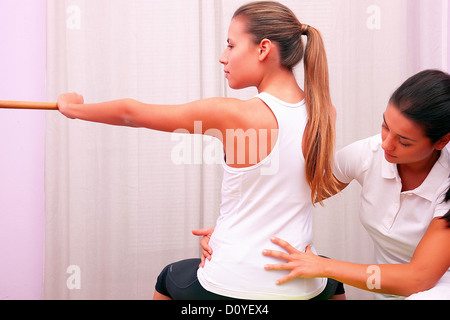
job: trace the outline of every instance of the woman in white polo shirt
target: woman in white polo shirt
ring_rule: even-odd
[[[264,250],[263,255],[284,259],[287,263],[266,266],[266,270],[291,270],[290,274],[276,283],[280,285],[296,277],[312,278],[327,277],[362,289],[380,293],[377,298],[394,298],[407,297],[419,299],[450,299],[450,236],[448,191],[449,187],[450,159],[448,143],[450,139],[450,75],[436,70],[427,70],[408,79],[393,95],[385,112],[381,135],[357,142],[338,152],[336,156],[335,176],[347,186],[353,179],[362,185],[360,216],[361,221],[375,243],[375,265],[364,265],[321,258],[307,248],[305,252],[300,252],[281,239],[273,238],[273,242],[284,248],[288,253],[270,250]]]

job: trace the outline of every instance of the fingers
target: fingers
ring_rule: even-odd
[[[270,239],[274,244],[278,245],[287,251],[287,253],[275,250],[265,250],[263,251],[263,255],[285,260],[289,262],[293,260],[293,255],[301,254],[301,252],[292,246],[286,241],[283,240],[276,237],[274,237]]]
[[[276,281],[277,286],[278,285],[281,285],[288,282],[289,281],[297,277],[291,273],[289,275],[281,279]]]
[[[272,270],[290,270],[291,272],[286,276],[276,281],[276,284],[279,285],[283,284],[297,277],[298,270],[295,270],[298,266],[297,260],[303,253],[292,246],[288,242],[278,238],[274,237],[270,240],[274,243],[287,251],[287,253],[275,250],[264,250],[263,253],[264,256],[268,256],[287,261],[287,263],[273,264],[269,264],[265,266],[265,270],[271,271]],[[307,247],[305,252],[310,252],[312,248]]]
[[[199,264],[199,268],[203,268],[205,265],[205,258],[203,254],[201,257],[201,263]]]
[[[212,249],[209,245],[210,238],[210,234],[209,236],[204,236],[200,241],[200,245],[205,255],[205,252],[207,257],[209,256],[209,260],[210,260],[210,256],[212,253]]]
[[[263,250],[263,252],[262,252],[264,256],[268,256],[276,258],[281,259],[288,261],[292,260],[291,259],[290,255],[286,253],[274,250]]]
[[[206,247],[208,248],[202,250],[202,257],[205,259],[209,259],[207,260],[211,261],[212,249],[210,247]]]
[[[265,265],[264,269],[268,271],[279,270],[292,270],[292,267],[287,263],[282,263],[280,264],[269,264]]]
[[[193,235],[199,236],[203,236],[203,237],[200,241],[200,245],[203,250],[203,255],[204,253],[205,257],[211,260],[212,249],[209,245],[210,238],[215,228],[213,226],[212,228],[208,228],[196,230],[192,230]]]
[[[206,259],[211,260],[212,250],[212,249],[209,245],[210,238],[214,230],[214,227],[210,228],[209,228],[194,230],[192,230],[193,235],[200,236],[204,237],[200,240],[200,245],[202,249],[202,251],[201,262],[199,266],[200,268],[204,267]]]
[[[299,253],[300,252],[286,241],[283,240],[276,237],[272,237],[271,240],[274,244],[278,245],[285,249],[289,254]]]
[[[82,104],[84,103],[84,99],[83,96],[76,93],[64,93],[66,94],[61,94],[58,99],[58,101],[59,101],[76,104]]]
[[[198,236],[207,236],[212,234],[214,230],[214,227],[209,228],[195,230],[192,230],[193,235]]]
[[[276,284],[279,285],[283,284],[295,278],[296,278],[296,276],[293,271],[294,268],[295,270],[295,267],[290,265],[289,263],[284,263],[286,264],[270,264],[265,266],[265,270],[269,271],[278,270],[292,270],[288,275],[276,281]]]
[[[72,104],[82,104],[84,103],[84,99],[82,95],[79,95],[75,93],[68,93],[64,94],[61,94],[58,98],[58,103],[57,101],[59,111],[64,115],[69,118],[74,119],[75,117],[69,107]]]

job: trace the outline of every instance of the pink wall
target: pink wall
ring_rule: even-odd
[[[44,231],[44,147],[45,113],[41,111],[0,110],[0,300],[11,299],[22,299],[33,300],[42,298]],[[45,100],[46,48],[46,0],[0,0],[0,100]]]

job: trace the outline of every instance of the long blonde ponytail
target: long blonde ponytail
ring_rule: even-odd
[[[313,203],[322,203],[323,200],[335,194],[339,191],[339,181],[335,178],[333,174],[335,143],[335,113],[330,94],[328,65],[325,47],[320,32],[313,27],[302,25],[302,33],[308,37],[304,58],[306,103],[308,111],[309,119],[307,127],[305,131],[304,148],[306,161],[306,178],[311,188],[311,195]]]

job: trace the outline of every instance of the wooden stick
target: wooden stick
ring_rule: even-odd
[[[58,110],[58,106],[56,102],[43,102],[21,101],[4,101],[0,100],[0,110],[1,108],[12,109],[18,109],[39,110]]]

